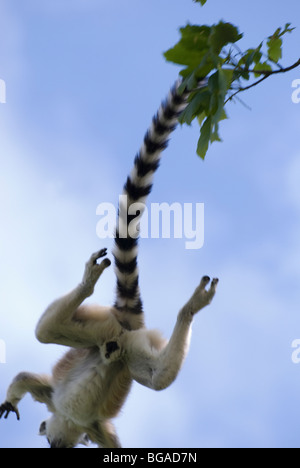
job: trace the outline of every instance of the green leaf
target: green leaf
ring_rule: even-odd
[[[175,46],[164,53],[164,55],[167,60],[177,64],[181,64],[187,66],[187,71],[185,76],[192,73],[199,65],[209,49],[208,40],[211,28],[207,26],[194,26],[189,24],[185,27],[180,29],[181,37],[180,41]]]
[[[218,123],[221,119],[224,114],[224,103],[226,95],[231,85],[233,77],[233,69],[219,69],[214,74],[210,76],[208,83],[208,88],[211,94],[211,98],[210,102],[209,113],[213,118],[213,123]]]
[[[227,114],[224,108],[223,109],[223,110],[220,117],[219,121],[222,121],[228,119],[228,118]]]
[[[207,76],[215,67],[213,58],[211,52],[206,52],[208,53],[205,53],[200,62],[195,68],[189,66],[181,71],[180,74],[185,80],[189,90],[194,89],[195,86],[190,86],[192,82],[193,79],[203,79],[203,77]]]
[[[283,43],[281,38],[279,37],[273,37],[269,39],[267,43],[268,49],[268,55],[269,59],[276,63],[282,58],[282,45]]]
[[[295,28],[291,28],[291,23],[286,23],[284,29],[280,28],[277,28],[273,35],[269,37],[267,42],[268,50],[268,56],[270,60],[276,63],[282,58],[282,45],[283,43],[281,37],[287,33],[291,33]]]
[[[214,54],[212,51],[208,50],[204,55],[201,60],[198,66],[194,69],[194,73],[195,75],[198,79],[202,79],[204,77],[208,76],[209,73],[220,65],[221,65],[222,61],[218,55]],[[191,74],[192,70],[191,68],[187,68],[180,73],[180,74],[185,77]]]
[[[287,33],[287,32],[290,33],[297,28],[294,28],[296,27],[290,28],[291,24],[292,23],[286,23],[285,27],[283,31],[280,36],[281,36]]]
[[[200,128],[202,125],[204,120],[207,116],[205,111],[202,112],[202,113],[197,116],[197,118]]]
[[[239,65],[245,65],[245,66],[248,70],[254,62],[255,64],[259,63],[262,57],[262,53],[260,51],[262,47],[263,43],[261,43],[259,47],[255,49],[248,49],[244,54],[240,60],[238,64]]]
[[[183,112],[180,117],[180,123],[187,123],[189,126],[191,123],[198,115],[203,113],[209,106],[210,99],[210,95],[209,91],[205,90],[200,90],[195,94],[184,111]]]
[[[212,26],[211,31],[209,39],[209,43],[211,47],[214,52],[219,54],[223,48],[225,46],[230,43],[234,43],[241,39],[243,35],[239,33],[239,29],[230,23],[225,23],[221,21],[216,25]]]
[[[210,141],[211,143],[216,142],[220,142],[222,141],[219,134],[219,126],[217,123],[214,127],[214,128],[211,135]]]
[[[204,161],[209,146],[210,138],[211,140],[212,128],[212,121],[211,117],[208,117],[203,124],[201,128],[199,141],[198,142],[197,153]]]
[[[200,126],[200,137],[198,142],[197,153],[204,160],[210,143],[221,140],[219,133],[219,126],[221,121],[227,118],[224,108],[225,104],[240,91],[244,91],[255,85],[255,81],[248,86],[244,86],[243,81],[248,81],[253,78],[253,70],[255,78],[266,76],[272,73],[272,62],[278,63],[282,56],[283,35],[293,30],[290,23],[286,24],[284,28],[279,28],[256,48],[251,48],[243,52],[236,46],[230,47],[242,38],[238,28],[232,24],[221,21],[213,26],[188,24],[180,30],[180,40],[174,47],[165,52],[164,56],[169,61],[183,66],[180,72],[182,83],[179,90],[182,94],[186,90],[191,92],[188,105],[179,118],[179,122],[190,125],[196,117]],[[202,89],[197,89],[198,80],[208,77],[208,85]],[[205,4],[207,0],[193,0],[197,3]],[[227,98],[230,90],[237,91]],[[265,44],[265,51],[261,50]]]
[[[178,64],[184,65],[187,67],[179,73],[186,78],[195,71],[197,77],[202,77],[207,76],[209,72],[221,65],[225,61],[219,55],[223,47],[230,43],[234,43],[242,37],[237,28],[229,23],[221,22],[210,27],[205,25],[199,26],[189,24],[185,27],[180,29],[181,39],[175,46],[164,53],[166,60]]]
[[[196,71],[195,71],[189,75],[187,75],[186,79],[183,80],[179,88],[178,89],[179,93],[182,93],[187,90],[190,91],[191,91],[197,88],[198,82],[197,76],[196,75]]]
[[[267,72],[272,71],[272,67],[265,61],[266,62],[256,64],[256,66],[254,68],[255,71]],[[263,73],[255,73],[254,77],[258,77],[262,76]]]
[[[219,70],[219,77],[220,87],[224,95],[224,99],[225,97],[227,92],[231,86],[231,85],[233,81],[234,70],[232,69],[226,69],[224,68]]]
[[[192,50],[189,46],[185,46],[183,42],[181,41],[172,48],[163,54],[167,60],[174,63],[188,66],[192,68],[192,70],[198,66],[203,56],[205,55],[206,49]]]
[[[292,23],[286,23],[285,27],[281,32],[281,28],[278,28],[275,32],[272,37],[281,37],[287,33],[291,33],[295,28],[290,28],[291,24]]]
[[[202,6],[206,4],[205,3],[208,1],[206,0],[194,0],[195,3],[201,3]]]

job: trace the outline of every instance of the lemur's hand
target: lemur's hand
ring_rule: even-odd
[[[17,420],[20,420],[20,415],[18,410],[16,406],[15,408],[11,403],[8,402],[4,402],[0,407],[0,420],[4,414],[4,418],[7,419],[9,414],[12,412],[13,412],[16,414]]]
[[[97,260],[107,255],[107,249],[105,248],[93,254],[90,258],[86,264],[83,278],[82,283],[88,289],[90,294],[92,294],[95,286],[97,282],[103,271],[111,265],[111,261],[107,258],[106,258],[98,265]]]
[[[204,289],[209,284],[210,280],[209,276],[204,276],[201,280],[200,285],[196,289],[188,304],[190,310],[193,315],[200,311],[201,309],[210,304],[215,294],[217,285],[219,281],[217,278],[214,278],[211,283],[209,290]]]

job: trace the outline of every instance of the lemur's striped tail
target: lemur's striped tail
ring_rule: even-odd
[[[186,108],[188,93],[179,94],[178,89],[180,85],[179,80],[170,91],[166,101],[161,104],[157,114],[153,118],[152,123],[145,136],[143,144],[135,159],[133,168],[124,187],[123,196],[119,208],[118,223],[116,231],[115,246],[113,252],[115,260],[115,269],[117,277],[117,294],[115,307],[121,311],[137,314],[143,313],[142,303],[140,295],[137,260],[138,246],[138,228],[135,236],[131,228],[134,223],[137,225],[143,211],[143,205],[151,191],[155,172],[158,169],[162,152],[168,146],[168,139],[171,133],[176,127],[179,115]],[[131,206],[137,202],[139,205]]]

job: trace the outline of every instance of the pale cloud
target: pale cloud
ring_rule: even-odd
[[[39,317],[47,305],[58,296],[65,293],[80,281],[85,262],[91,253],[99,248],[100,243],[96,236],[96,200],[94,207],[80,190],[75,194],[60,176],[49,176],[37,167],[34,162],[39,160],[30,147],[22,146],[18,137],[19,132],[3,122],[1,143],[0,202],[1,227],[0,234],[0,257],[1,261],[0,276],[1,285],[0,308],[0,338],[5,339],[7,347],[7,366],[15,366],[23,367],[23,346],[30,355],[29,348],[35,349],[34,329]],[[110,300],[113,294],[112,271],[103,280],[99,293],[105,302]],[[53,361],[58,354],[53,347]],[[75,153],[81,149],[68,147]],[[35,356],[37,362],[40,361],[38,352]],[[107,171],[107,184],[109,184],[109,171]],[[28,349],[28,342],[32,343]]]

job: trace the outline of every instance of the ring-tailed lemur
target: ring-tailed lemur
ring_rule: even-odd
[[[165,389],[174,381],[182,365],[188,349],[191,325],[194,314],[210,303],[214,296],[218,280],[213,278],[209,290],[205,289],[210,281],[210,277],[204,276],[191,298],[179,313],[173,333],[168,343],[157,331],[147,330],[144,326],[144,318],[139,286],[137,260],[137,235],[130,236],[129,227],[132,222],[138,223],[145,201],[151,190],[154,173],[158,168],[162,151],[166,148],[169,136],[176,126],[180,114],[186,106],[188,93],[179,94],[177,82],[161,106],[145,136],[143,144],[135,160],[133,169],[124,187],[124,193],[127,197],[128,211],[120,206],[115,239],[114,257],[117,280],[117,295],[114,307],[82,305],[83,301],[91,295],[101,274],[112,263],[106,257],[99,265],[98,259],[106,256],[107,250],[103,249],[92,255],[86,265],[83,280],[72,292],[52,303],[41,318],[36,329],[37,339],[42,343],[53,343],[72,347],[56,365],[51,376],[23,372],[17,375],[8,389],[5,403],[0,406],[0,418],[14,411],[19,420],[18,404],[28,391],[35,400],[46,404],[53,417],[40,425],[40,435],[46,435],[51,448],[67,448],[91,441],[105,448],[121,447],[111,420],[118,414],[128,394],[133,380],[154,390]],[[133,210],[137,202],[139,210]]]

